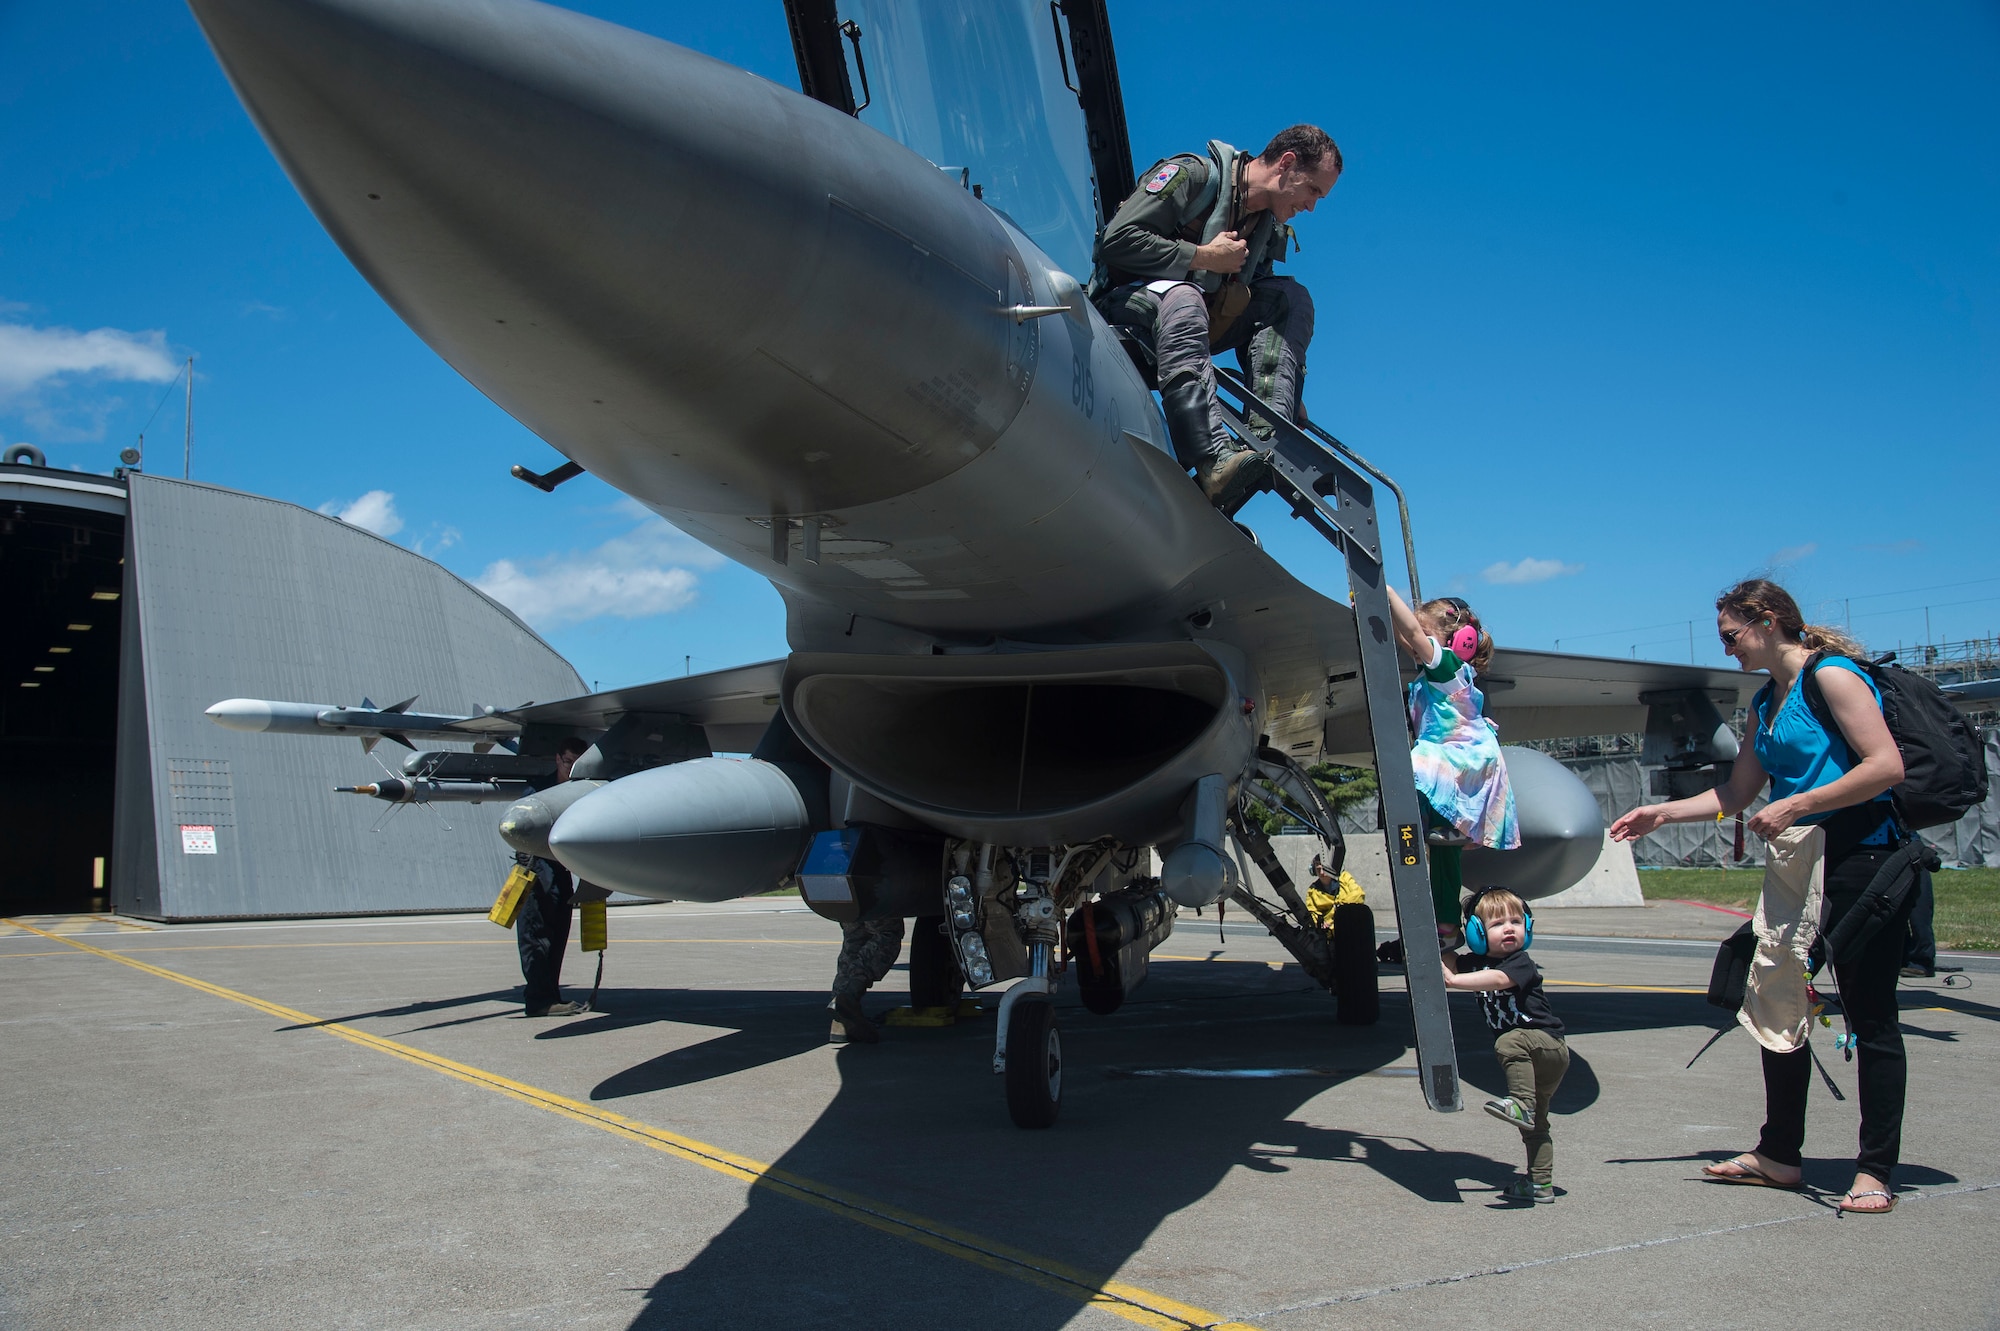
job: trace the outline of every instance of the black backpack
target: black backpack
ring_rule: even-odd
[[[1976,731],[1932,680],[1890,664],[1896,655],[1891,651],[1872,661],[1855,661],[1879,690],[1884,720],[1902,755],[1906,779],[1891,790],[1894,807],[1903,826],[1911,831],[1952,823],[1988,797],[1988,781],[1982,745]],[[1831,653],[1815,652],[1806,663],[1802,684],[1805,700],[1814,716],[1831,736],[1841,734],[1813,672]]]

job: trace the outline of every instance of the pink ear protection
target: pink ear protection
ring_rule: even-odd
[[[1479,630],[1471,624],[1464,624],[1454,631],[1446,645],[1462,662],[1470,663],[1478,650],[1479,640]],[[1441,602],[1451,606],[1461,614],[1470,617],[1471,613],[1469,605],[1459,597],[1439,597]]]

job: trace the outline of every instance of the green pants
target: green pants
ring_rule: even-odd
[[[1428,846],[1430,882],[1433,893],[1435,914],[1438,924],[1457,926],[1462,922],[1461,904],[1462,887],[1461,846]]]
[[[1528,1174],[1536,1185],[1551,1184],[1554,1156],[1549,1120],[1549,1105],[1569,1066],[1570,1056],[1564,1038],[1539,1029],[1517,1029],[1500,1034],[1495,1043],[1495,1052],[1501,1064],[1509,1097],[1533,1112],[1533,1126],[1520,1129],[1527,1155]]]
[[[1463,918],[1461,910],[1462,878],[1461,847],[1454,845],[1428,846],[1428,865],[1436,919],[1440,925],[1459,926]],[[1448,828],[1452,825],[1419,793],[1425,828]]]

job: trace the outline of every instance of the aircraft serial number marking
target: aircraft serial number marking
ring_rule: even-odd
[[[1072,354],[1072,404],[1080,409],[1088,419],[1094,417],[1094,382],[1090,366],[1082,355]]]

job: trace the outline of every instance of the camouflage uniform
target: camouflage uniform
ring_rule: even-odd
[[[829,1009],[834,1018],[830,1039],[837,1044],[853,1039],[871,1043],[880,1037],[860,1009],[860,1000],[871,986],[886,976],[900,955],[905,921],[897,917],[882,920],[842,923],[843,941],[836,965],[836,972]]]

